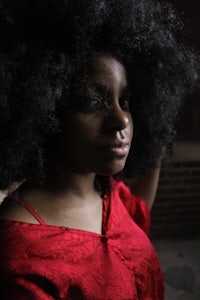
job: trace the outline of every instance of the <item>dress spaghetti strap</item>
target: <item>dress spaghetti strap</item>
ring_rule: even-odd
[[[31,213],[38,222],[42,225],[46,225],[46,223],[40,216],[35,209],[31,207],[28,203],[21,199],[17,199],[15,200],[19,203]]]

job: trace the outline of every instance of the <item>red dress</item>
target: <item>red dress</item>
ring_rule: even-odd
[[[56,300],[82,299],[93,300],[164,300],[164,288],[162,272],[157,256],[146,234],[149,230],[150,216],[145,202],[131,193],[128,187],[124,183],[119,182],[110,196],[104,199],[102,234],[93,233],[87,231],[43,224],[33,224],[15,221],[0,221],[0,271],[1,275],[0,296],[7,300]]]

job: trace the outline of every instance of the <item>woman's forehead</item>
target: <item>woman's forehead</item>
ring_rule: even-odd
[[[110,55],[98,53],[89,59],[86,68],[86,75],[89,81],[91,81],[97,84],[100,84],[106,88],[107,87],[111,85],[115,85],[122,86],[122,88],[126,87],[128,85],[127,78],[127,73],[125,68],[123,64],[118,60]]]

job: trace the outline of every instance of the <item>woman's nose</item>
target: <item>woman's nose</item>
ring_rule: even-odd
[[[122,130],[129,126],[130,122],[129,117],[126,111],[123,110],[120,106],[121,105],[118,105],[114,107],[113,108],[110,112],[109,116],[108,117],[107,124],[109,129],[113,130],[118,131]]]

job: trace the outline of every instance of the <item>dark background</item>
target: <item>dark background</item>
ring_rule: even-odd
[[[157,195],[151,213],[152,219],[151,236],[157,238],[171,238],[173,237],[177,239],[189,237],[200,237],[200,88],[186,98],[179,117],[177,118],[178,142],[175,151],[175,155],[169,160],[169,164],[161,169],[161,174],[159,182]],[[199,53],[200,51],[200,0],[170,0],[177,10],[184,24],[184,37],[187,44]]]
[[[184,27],[184,37],[187,44],[193,48],[199,53],[200,51],[200,0],[173,0],[168,1],[173,4],[177,10],[179,15],[183,21]],[[200,141],[200,89],[191,94],[186,98],[180,115],[180,119],[177,124],[179,136],[179,140],[184,141]]]

